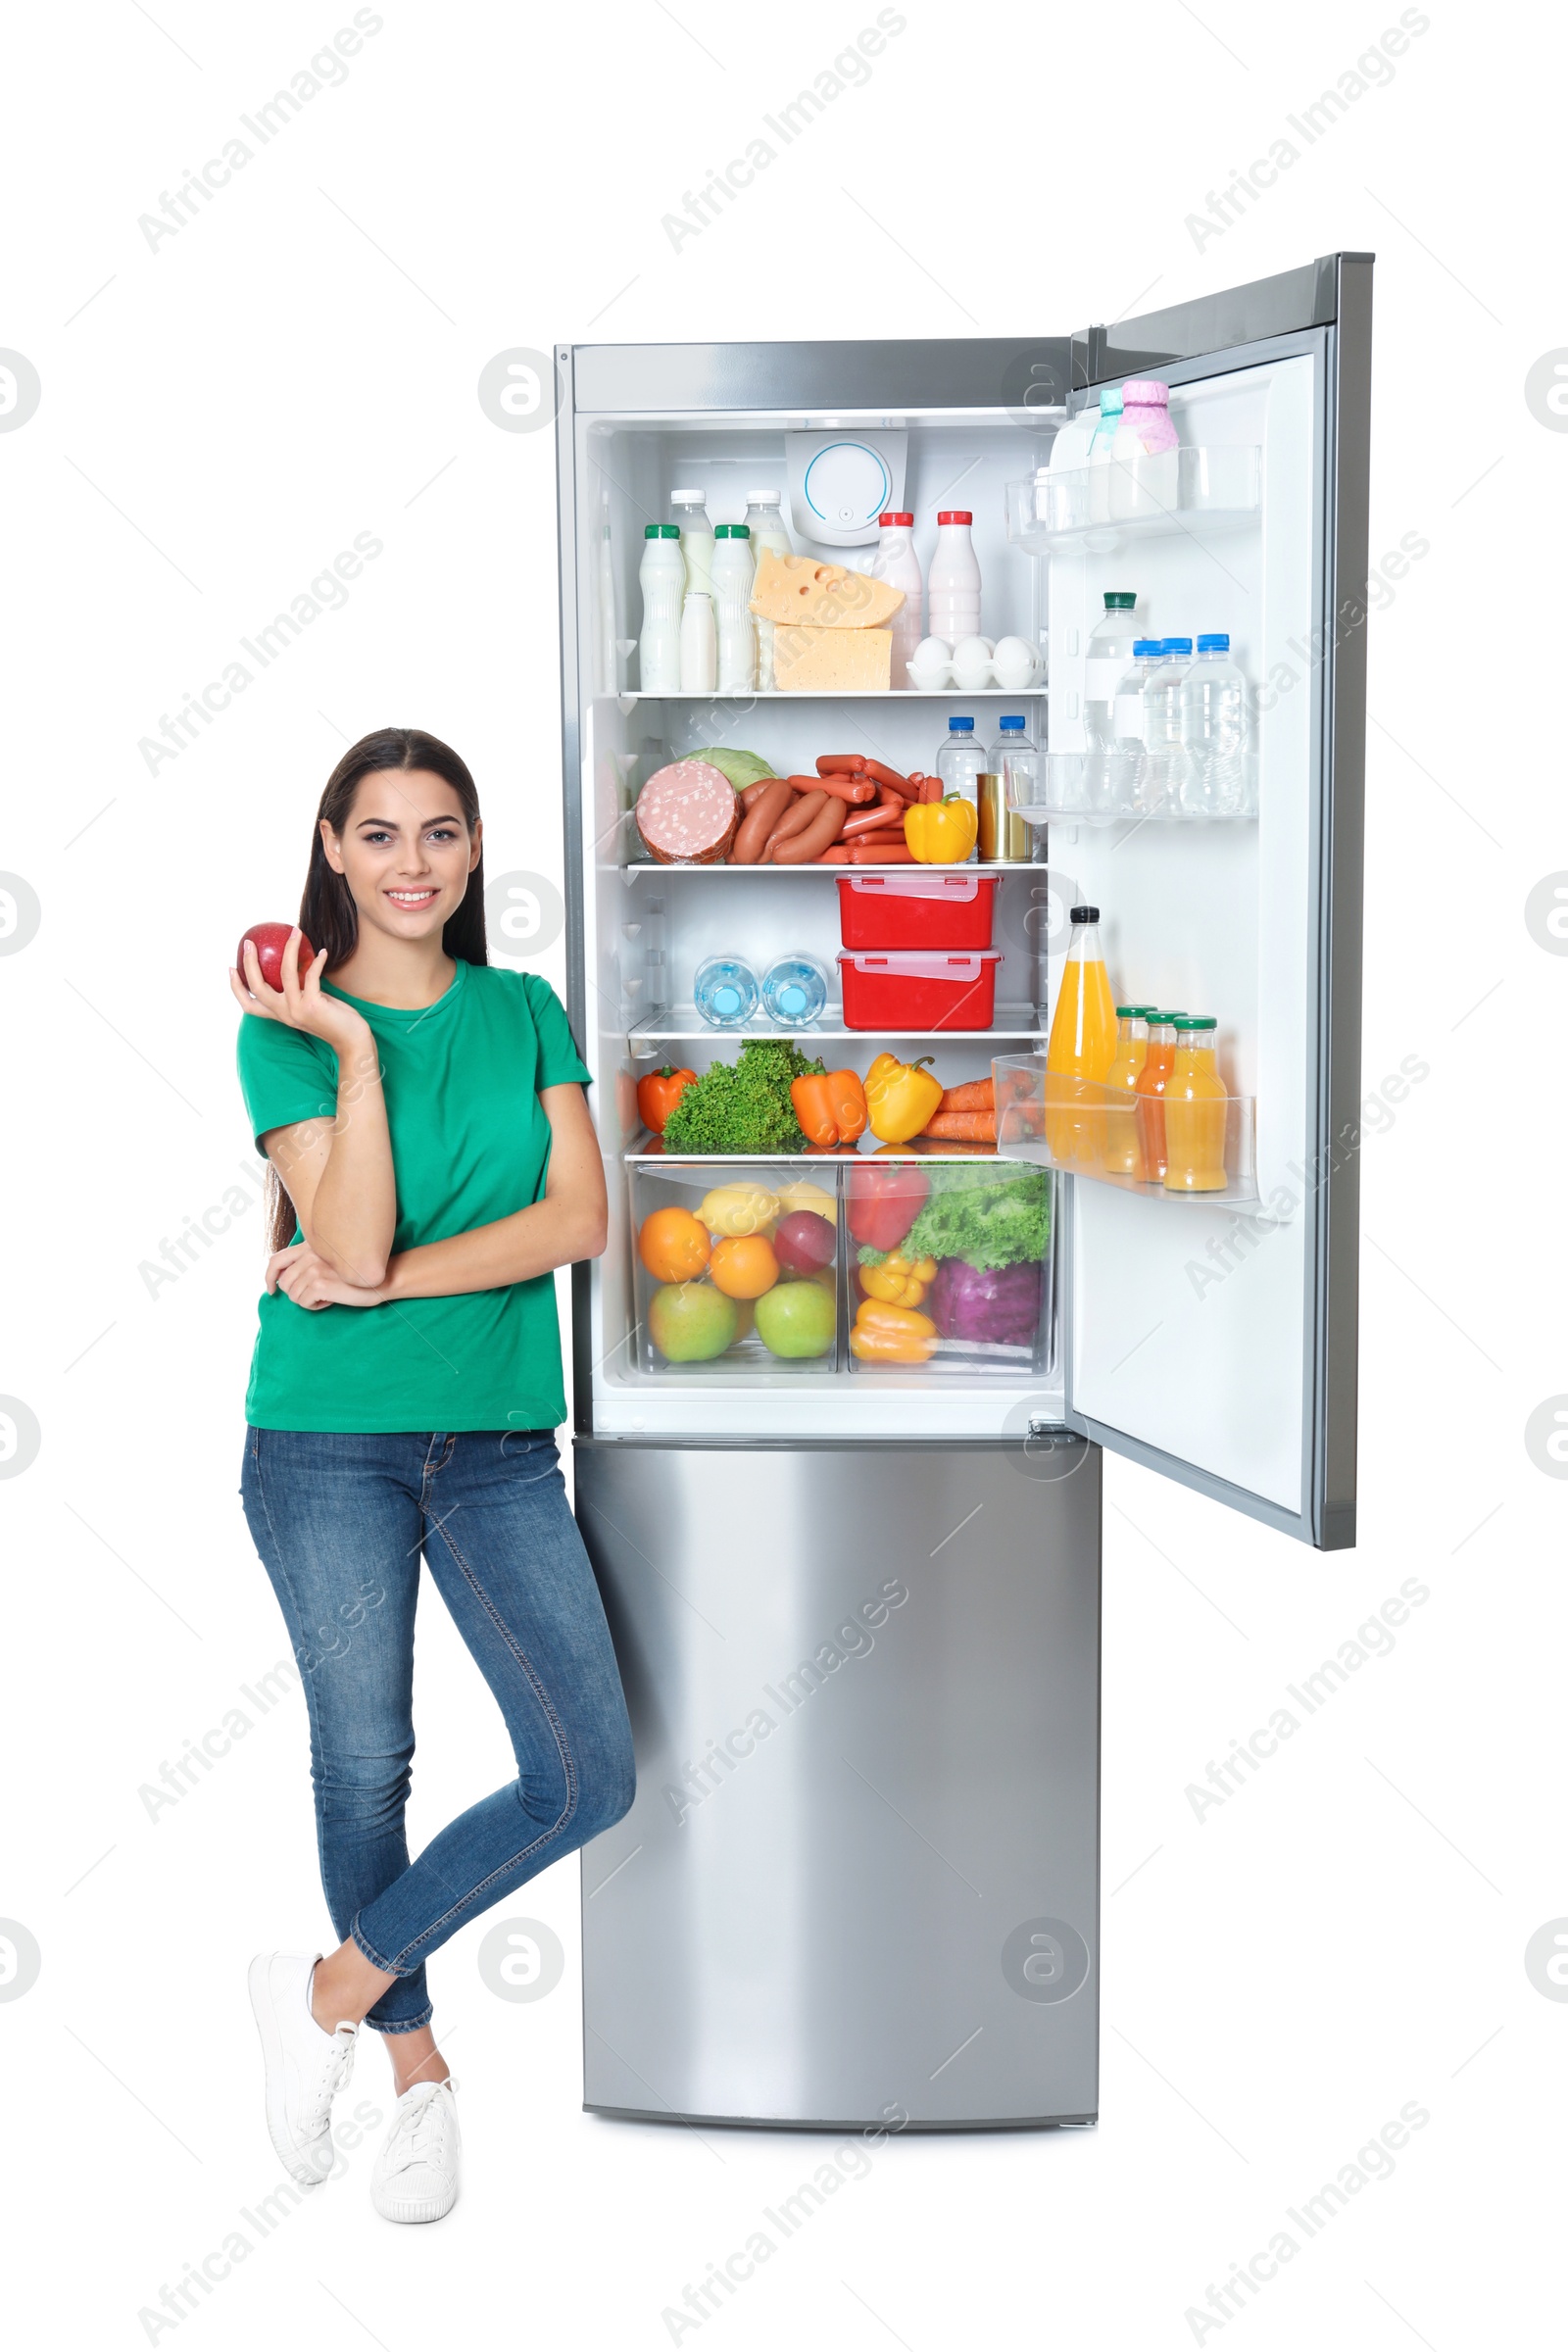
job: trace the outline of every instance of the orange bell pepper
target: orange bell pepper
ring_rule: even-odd
[[[864,1130],[867,1120],[866,1099],[856,1072],[847,1069],[821,1074],[807,1074],[791,1082],[791,1099],[800,1126],[813,1147],[826,1150],[855,1141]]]
[[[906,1307],[865,1299],[859,1307],[851,1336],[851,1349],[858,1359],[922,1363],[928,1361],[936,1345],[936,1326],[930,1317]]]
[[[637,1082],[636,1095],[638,1111],[646,1127],[655,1134],[662,1135],[666,1121],[686,1088],[696,1083],[696,1073],[689,1069],[666,1066],[648,1073]]]

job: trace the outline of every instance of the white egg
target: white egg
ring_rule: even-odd
[[[953,659],[953,650],[947,642],[935,637],[928,637],[920,643],[910,661],[909,666],[924,669],[934,669],[948,664]]]
[[[979,636],[969,636],[955,645],[952,658],[956,668],[965,670],[988,665],[992,658],[992,647],[987,640]]]
[[[1005,637],[996,647],[994,660],[999,682],[1004,688],[1016,691],[1028,684],[1035,670],[1036,661],[1034,651],[1027,642],[1017,637]]]

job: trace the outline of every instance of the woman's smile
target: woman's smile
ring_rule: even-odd
[[[412,910],[421,909],[429,905],[438,894],[436,886],[426,885],[416,887],[389,887],[384,894],[398,906]]]

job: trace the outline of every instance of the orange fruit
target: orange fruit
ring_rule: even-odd
[[[709,1263],[710,1278],[717,1289],[731,1298],[754,1299],[772,1288],[778,1278],[779,1264],[770,1243],[760,1235],[722,1238],[714,1244]]]
[[[655,1209],[644,1221],[638,1236],[638,1253],[649,1272],[662,1284],[680,1284],[701,1275],[709,1262],[712,1240],[708,1230],[691,1211],[675,1205]]]

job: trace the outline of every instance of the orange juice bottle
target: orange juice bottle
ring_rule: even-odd
[[[1175,1051],[1163,1097],[1166,1164],[1162,1180],[1166,1189],[1187,1192],[1222,1191],[1227,1183],[1225,1156],[1228,1094],[1216,1067],[1214,1016],[1182,1016],[1174,1019]]]
[[[1113,1100],[1105,1106],[1106,1143],[1103,1162],[1104,1172],[1142,1179],[1145,1171],[1136,1116],[1136,1081],[1145,1061],[1148,1048],[1148,1022],[1153,1007],[1138,1005],[1117,1005],[1118,1043],[1106,1083],[1108,1089],[1127,1097],[1126,1103]]]
[[[1161,1182],[1166,1170],[1166,1145],[1163,1099],[1174,1060],[1176,1046],[1175,1020],[1182,1016],[1170,1011],[1152,1011],[1148,1017],[1148,1043],[1145,1060],[1134,1084],[1138,1102],[1138,1127],[1145,1181]]]
[[[1104,1152],[1105,1124],[1101,1096],[1117,1050],[1118,1034],[1114,1001],[1098,934],[1099,908],[1081,905],[1070,909],[1071,937],[1047,1048],[1047,1100],[1046,1140],[1053,1156],[1060,1165],[1098,1169]]]

